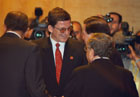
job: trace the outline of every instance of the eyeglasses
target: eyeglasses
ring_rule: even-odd
[[[66,28],[60,28],[54,27],[62,33],[64,33],[66,30],[70,32],[72,31],[72,27]]]

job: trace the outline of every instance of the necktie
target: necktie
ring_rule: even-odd
[[[60,44],[58,43],[56,43],[56,49],[55,56],[56,70],[56,75],[57,83],[59,84],[61,72],[62,64],[62,58],[61,53],[59,49]]]

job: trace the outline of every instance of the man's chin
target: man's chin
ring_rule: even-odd
[[[61,39],[60,42],[65,42],[69,39]]]

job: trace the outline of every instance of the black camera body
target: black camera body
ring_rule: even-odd
[[[104,20],[108,23],[113,21],[113,18],[111,18],[109,13],[107,14],[104,16],[103,15]]]
[[[33,31],[30,38],[32,40],[34,40],[46,37],[46,34],[45,33],[47,29],[48,25],[48,23],[44,21],[43,22],[39,22],[39,20],[40,16],[44,13],[43,12],[41,8],[35,8],[35,15],[36,17],[34,21],[32,22],[34,26],[33,29]]]
[[[123,43],[116,43],[116,46],[115,46],[118,51],[122,54],[127,54],[131,53],[130,49],[129,49],[128,45],[130,45],[134,48],[132,49],[136,49],[134,47],[134,43],[136,39],[136,37],[137,36],[133,35],[133,28],[132,31],[129,31],[129,24],[126,22],[122,22],[121,26],[122,32],[122,33],[124,37],[125,38]]]
[[[33,28],[33,30],[32,34],[30,38],[32,40],[34,40],[46,37],[46,36],[45,32],[46,34],[47,24],[45,23],[38,23],[36,27]]]
[[[135,36],[126,36],[124,42],[125,43],[116,43],[115,48],[122,54],[127,54],[131,53],[130,49],[129,49],[128,45],[131,45],[133,48],[134,49]]]
[[[123,44],[125,43],[121,44],[116,44],[115,47],[121,54],[129,54],[130,52],[129,47],[128,49],[128,44],[127,43]]]

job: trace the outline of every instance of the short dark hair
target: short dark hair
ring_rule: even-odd
[[[88,40],[87,45],[92,49],[94,49],[94,54],[95,56],[98,55],[101,57],[110,57],[111,53],[112,55],[113,46],[113,42],[111,36],[108,35],[104,33],[93,33],[89,39]]]
[[[92,16],[90,17],[86,19],[85,18],[84,24],[86,24],[86,31],[88,34],[98,32],[109,34],[110,34],[110,29],[107,22],[101,17],[97,16]]]
[[[23,33],[27,30],[28,26],[28,19],[27,15],[19,11],[11,11],[13,12],[9,12],[6,17],[4,21],[5,26],[6,24],[7,30],[11,30],[15,31],[18,30],[23,32]]]
[[[113,14],[118,16],[119,18],[119,23],[123,22],[122,21],[122,15],[116,12],[109,12],[109,14]]]
[[[90,17],[89,17],[84,20],[84,24],[87,24],[98,19],[104,19],[102,17],[98,16],[92,16]]]
[[[48,13],[48,21],[49,25],[53,26],[54,27],[58,21],[72,20],[71,19],[70,14],[68,12],[61,8],[57,7],[53,9]]]

